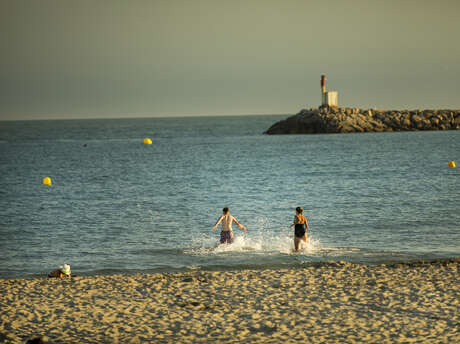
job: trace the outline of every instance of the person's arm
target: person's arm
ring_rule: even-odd
[[[309,229],[309,225],[306,216],[305,219],[305,225],[307,231]]]
[[[293,224],[291,224],[290,228],[294,227],[297,222],[297,216],[294,216]]]
[[[243,225],[239,223],[236,219],[237,218],[232,217],[232,221],[240,228],[243,229],[244,232],[248,231],[247,230],[247,228]]]
[[[217,227],[223,219],[224,216],[222,216],[224,215],[220,216],[216,223],[212,228],[212,230],[216,230],[217,228]]]

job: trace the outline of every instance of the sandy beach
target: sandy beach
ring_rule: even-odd
[[[0,279],[0,342],[21,343],[37,335],[45,336],[45,342],[52,343],[130,343],[146,342],[169,343],[283,343],[460,343],[460,296],[459,259],[439,262],[370,266],[346,263],[325,263],[299,268],[271,270],[197,271],[177,273],[92,276],[67,279]]]

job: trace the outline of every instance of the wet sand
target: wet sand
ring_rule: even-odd
[[[343,263],[332,263],[296,268],[272,270],[201,271],[169,274],[147,274],[77,277],[70,279],[32,279],[0,280],[0,342],[22,343],[36,335],[43,335],[47,343],[133,343],[146,342],[169,343],[283,343],[460,343],[460,259],[439,262],[372,266]]]

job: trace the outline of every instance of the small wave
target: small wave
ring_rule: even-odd
[[[292,236],[284,235],[283,234],[277,235],[272,234],[262,235],[259,233],[252,235],[247,234],[235,234],[235,238],[233,244],[221,244],[217,241],[215,236],[203,235],[193,241],[193,247],[189,249],[185,249],[184,252],[186,254],[202,256],[231,253],[237,253],[241,252],[271,254],[271,253],[282,254],[290,254],[294,253],[294,246]],[[301,249],[299,253],[305,255],[314,254],[322,249],[321,244],[318,239],[309,238],[307,243],[301,243]]]
[[[300,252],[295,252],[292,236],[285,232],[280,231],[274,232],[266,232],[262,230],[249,233],[236,232],[233,244],[220,244],[216,234],[203,234],[193,240],[190,248],[186,248],[181,252],[186,255],[204,258],[197,264],[203,268],[213,265],[207,258],[216,257],[227,260],[229,265],[241,264],[243,258],[244,266],[257,265],[267,262],[271,265],[290,263],[299,263],[306,264],[322,262],[342,261],[360,264],[391,264],[423,261],[429,256],[422,254],[384,250],[379,250],[354,247],[333,247],[324,244],[317,238],[310,236],[306,244],[301,242]]]

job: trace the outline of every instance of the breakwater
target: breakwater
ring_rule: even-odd
[[[318,109],[303,109],[297,114],[276,123],[267,130],[264,134],[305,134],[330,133],[382,132],[401,131],[428,130],[456,130],[460,129],[460,110],[385,110],[350,108],[328,107],[322,107]]]

